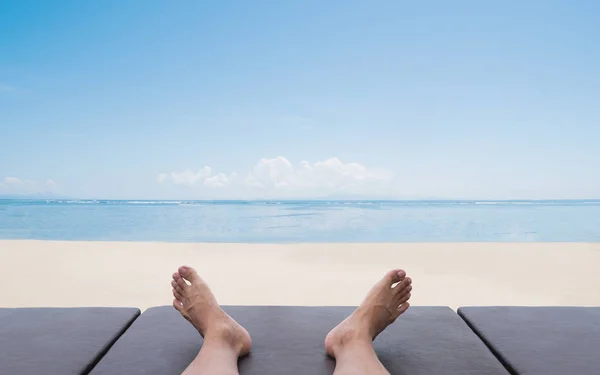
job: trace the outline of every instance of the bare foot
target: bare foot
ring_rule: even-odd
[[[376,337],[380,333],[408,309],[412,280],[401,270],[391,270],[370,291],[362,303],[350,316],[329,332],[325,340],[325,347],[328,354],[334,358],[338,351],[346,345],[359,341],[371,343]]]
[[[174,298],[173,305],[181,314],[188,321],[195,327],[206,341],[211,340],[231,347],[241,356],[246,354],[250,351],[251,339],[247,331],[220,308],[208,285],[204,282],[193,268],[186,266],[181,266],[173,276],[172,286]],[[186,280],[191,284],[187,285]]]

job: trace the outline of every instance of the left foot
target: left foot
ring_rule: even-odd
[[[251,338],[245,329],[221,309],[209,287],[200,277],[194,269],[183,265],[173,276],[172,286],[174,298],[173,305],[181,314],[188,321],[193,325],[206,340],[211,340],[230,347],[240,356],[247,354],[250,350],[251,344]],[[190,284],[186,283],[186,279]]]

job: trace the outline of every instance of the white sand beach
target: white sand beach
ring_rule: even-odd
[[[446,305],[454,308],[467,305],[600,305],[600,243],[413,243],[374,244],[245,244],[100,242],[16,241],[0,241],[0,307],[77,306],[135,306],[143,309],[156,305],[170,305],[172,300],[170,283],[171,275],[181,263],[195,267],[212,288],[221,304],[250,305],[357,305],[373,283],[389,269],[397,267],[405,269],[413,280],[412,305]]]

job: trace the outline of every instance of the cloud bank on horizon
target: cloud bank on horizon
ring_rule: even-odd
[[[542,186],[531,184],[516,184],[507,188],[481,178],[457,178],[453,175],[447,175],[443,188],[447,194],[439,194],[440,181],[428,179],[426,173],[420,176],[410,175],[400,166],[395,170],[366,165],[358,162],[347,162],[335,157],[314,162],[304,161],[293,163],[283,155],[271,158],[263,158],[247,167],[228,171],[206,165],[196,169],[186,168],[157,173],[161,170],[151,170],[140,176],[145,180],[142,184],[131,184],[132,178],[126,175],[112,180],[114,188],[110,191],[99,190],[94,193],[84,193],[95,182],[85,179],[63,183],[59,175],[49,179],[41,179],[19,176],[0,177],[0,197],[16,198],[41,197],[46,198],[59,197],[105,199],[217,199],[317,199],[321,198],[338,199],[542,199],[591,199],[597,196],[591,188],[582,183],[577,194],[560,195],[560,187],[553,184]],[[110,169],[98,173],[98,179],[105,180],[110,178]],[[473,193],[474,186],[485,193]]]
[[[313,163],[302,161],[297,166],[293,164],[283,156],[272,158],[262,158],[251,168],[243,173],[233,172],[228,173],[216,172],[209,166],[205,166],[197,170],[187,169],[159,174],[156,179],[160,184],[179,186],[191,189],[218,189],[245,194],[265,196],[291,196],[295,197],[337,194],[375,194],[389,187],[394,178],[394,172],[379,168],[371,168],[359,163],[351,162],[344,162],[335,157]]]
[[[35,181],[8,176],[10,177],[4,177],[0,182],[0,195],[13,195],[11,194],[20,195],[47,194],[51,195],[59,192],[59,186],[54,180],[50,179],[43,181]]]

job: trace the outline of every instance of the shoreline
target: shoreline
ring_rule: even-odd
[[[132,306],[143,309],[158,305],[170,305],[172,300],[170,282],[171,275],[181,263],[194,266],[212,288],[219,302],[224,305],[357,305],[372,285],[389,269],[403,267],[412,278],[414,287],[412,303],[417,306],[449,306],[453,308],[471,305],[561,305],[600,306],[600,273],[596,271],[600,260],[600,243],[589,242],[511,243],[507,242],[353,243],[197,243],[0,240],[0,307]]]
[[[336,246],[356,246],[354,245],[368,246],[372,245],[379,246],[389,246],[398,245],[402,246],[413,245],[417,246],[424,245],[464,245],[468,246],[475,245],[502,245],[517,246],[540,245],[544,246],[561,245],[565,244],[572,245],[596,245],[600,246],[600,242],[590,241],[430,241],[426,242],[420,241],[408,241],[382,242],[378,241],[368,242],[305,242],[291,241],[287,242],[283,241],[277,242],[247,242],[205,241],[201,242],[187,241],[164,241],[142,240],[102,240],[88,239],[84,240],[76,239],[38,239],[4,238],[0,240],[0,246],[4,243],[15,243],[17,242],[26,243],[96,243],[117,245],[134,244],[161,245],[199,245],[204,246],[217,245],[240,246],[238,245],[259,246],[313,246],[311,245],[325,246],[329,245]]]

